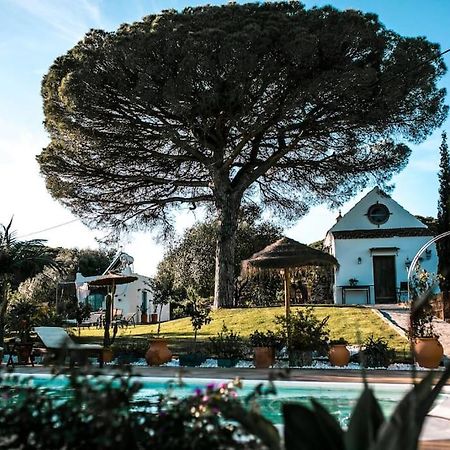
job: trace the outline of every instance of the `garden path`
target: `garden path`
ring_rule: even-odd
[[[381,314],[386,318],[394,325],[407,333],[409,325],[409,308],[405,308],[400,306],[392,307],[397,305],[388,305],[390,306],[385,308],[383,304],[383,308],[378,308]],[[448,357],[450,357],[450,323],[435,318],[433,321],[433,325],[435,332],[439,335],[439,339],[444,349],[444,354]]]

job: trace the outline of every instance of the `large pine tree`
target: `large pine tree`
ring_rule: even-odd
[[[330,7],[308,9],[299,2],[266,2],[241,5],[206,6],[148,16],[138,23],[122,25],[116,32],[93,30],[71,50],[56,60],[42,82],[45,122],[51,141],[38,158],[49,192],[91,226],[117,229],[170,227],[175,212],[180,208],[204,206],[214,211],[218,226],[215,255],[215,306],[232,306],[234,297],[234,275],[239,211],[243,206],[255,203],[287,224],[305,214],[311,206],[324,203],[335,207],[370,185],[384,185],[406,165],[410,152],[403,140],[417,143],[424,139],[446,119],[445,92],[436,83],[446,70],[439,46],[421,38],[404,37],[384,27],[375,15],[352,10],[340,11]]]
[[[440,234],[450,230],[450,158],[447,141],[447,136],[444,131],[442,134],[442,142],[440,148],[439,196],[438,207],[438,233]],[[440,288],[443,294],[444,304],[444,318],[450,318],[450,237],[446,237],[437,243],[437,247],[439,259],[438,269],[439,273],[445,277],[440,281]]]

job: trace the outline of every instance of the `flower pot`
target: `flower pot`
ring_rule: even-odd
[[[151,323],[154,324],[158,323],[158,314],[156,313],[152,313],[151,316]]]
[[[238,359],[219,358],[217,360],[218,367],[227,368],[235,367],[238,362]]]
[[[312,351],[308,350],[310,351],[291,350],[289,353],[289,365],[290,367],[294,367],[311,366],[312,364]]]
[[[328,354],[331,365],[336,366],[345,366],[349,363],[350,359],[350,353],[345,344],[332,344]]]
[[[147,324],[148,322],[148,317],[147,313],[141,313],[141,324]]]
[[[104,348],[102,358],[103,358],[103,362],[106,363],[112,362],[113,358],[113,351],[109,348]]]
[[[165,339],[158,339],[160,338],[151,340],[150,345],[145,355],[146,360],[148,365],[155,366],[163,364],[170,361],[172,358],[172,353],[168,347],[167,348],[167,343]]]
[[[21,343],[16,345],[16,352],[18,361],[18,365],[19,364],[23,365],[32,364],[32,349],[33,345],[31,344],[25,343]]]
[[[182,366],[193,367],[200,366],[207,358],[204,354],[197,352],[193,353],[189,353],[184,355],[180,355],[179,358],[179,365]]]
[[[259,368],[263,369],[268,368],[274,364],[275,360],[275,353],[273,347],[254,347],[254,362],[255,368]]]
[[[414,357],[417,362],[421,367],[430,368],[436,368],[438,367],[443,355],[443,348],[441,344],[437,338],[416,338],[414,345]]]

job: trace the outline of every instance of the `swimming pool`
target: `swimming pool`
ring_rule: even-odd
[[[259,398],[258,402],[262,414],[276,424],[282,424],[281,405],[286,402],[294,402],[308,405],[311,398],[317,399],[345,428],[348,423],[351,412],[363,388],[363,383],[345,382],[274,381],[277,394]],[[167,392],[169,386],[172,394],[178,397],[183,397],[193,394],[195,390],[213,384],[226,383],[230,380],[205,379],[201,378],[184,378],[181,385],[176,380],[164,378],[140,377],[131,377],[142,384],[141,390],[134,397],[136,404],[153,403],[160,394]],[[371,387],[374,391],[385,416],[389,416],[393,411],[400,400],[412,386],[408,384],[398,384],[370,383]],[[67,379],[63,377],[54,377],[50,375],[44,375],[32,376],[24,375],[19,378],[28,379],[30,384],[44,389],[48,389],[52,395],[64,397],[64,389],[68,383]],[[244,398],[252,392],[258,384],[267,383],[263,380],[244,380],[242,388],[237,390],[239,397]],[[445,387],[440,395],[436,405],[450,398],[450,387]]]

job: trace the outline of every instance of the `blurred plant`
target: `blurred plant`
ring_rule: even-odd
[[[439,393],[448,381],[450,374],[450,368],[447,368],[435,385],[433,373],[429,373],[420,383],[415,385],[398,404],[391,417],[385,419],[379,404],[372,391],[365,382],[363,391],[352,412],[349,425],[347,430],[343,430],[337,420],[315,400],[311,399],[312,407],[306,407],[299,404],[288,403],[283,405],[285,450],[315,450],[319,449],[336,450],[358,450],[362,449],[377,450],[417,450],[419,437],[426,416]]]
[[[122,450],[155,448],[163,450],[256,449],[281,450],[280,436],[274,425],[259,413],[258,399],[262,396],[276,393],[272,383],[266,388],[260,383],[243,403],[236,392],[241,385],[240,381],[207,385],[206,389],[196,389],[192,395],[179,399],[170,391],[160,395],[149,405],[149,399],[141,400],[132,399],[142,386],[127,373],[106,378],[97,373],[72,369],[67,372],[69,383],[67,390],[47,391],[41,387],[34,387],[16,377],[2,378],[0,386],[0,440],[5,448],[52,450],[67,448],[81,450],[88,448]],[[311,399],[311,407],[293,403],[283,404],[285,450],[361,450],[416,450],[424,421],[438,395],[450,378],[450,369],[448,366],[436,382],[432,372],[412,388],[398,404],[390,418],[385,418],[373,392],[366,384],[352,412],[348,428],[344,431],[335,418],[315,400]]]

